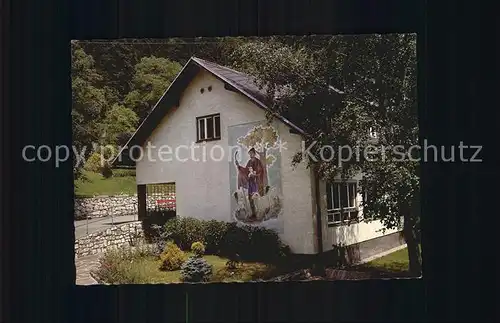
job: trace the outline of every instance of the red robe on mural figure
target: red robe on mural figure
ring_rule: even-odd
[[[257,192],[260,196],[264,195],[264,190],[267,180],[266,182],[267,173],[262,163],[256,156],[256,152],[254,148],[249,149],[250,160],[247,163],[245,167],[240,165],[236,159],[236,165],[238,169],[238,189],[243,188],[248,190],[249,196]]]
[[[253,193],[257,193],[261,196],[264,196],[265,187],[267,184],[267,172],[262,162],[256,156],[256,152],[254,148],[252,148],[248,151],[250,158],[245,167],[241,166],[235,158],[235,163],[237,167],[238,171],[238,189],[243,188],[247,189],[248,195],[249,200],[252,211],[252,216],[255,217],[255,208],[252,197]]]

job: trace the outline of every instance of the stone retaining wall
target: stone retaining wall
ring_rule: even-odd
[[[85,198],[75,198],[74,211],[75,219],[79,220],[89,218],[95,218],[109,216],[117,216],[137,214],[138,203],[138,199],[137,195],[118,195],[116,196],[101,196]],[[147,197],[147,208],[155,208],[157,205],[157,197]]]
[[[104,252],[110,248],[115,248],[123,246],[127,246],[136,241],[144,236],[142,226],[142,222],[137,221],[106,229],[105,231],[93,233],[76,240],[75,243],[75,258],[91,255]]]
[[[137,213],[137,206],[138,202],[137,195],[120,195],[118,196],[100,196],[89,198],[75,198],[74,214],[77,219],[89,217],[90,218],[109,216],[117,216],[135,214]]]

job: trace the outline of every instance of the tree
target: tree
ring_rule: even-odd
[[[416,36],[399,34],[395,35],[375,35],[320,37],[305,38],[293,43],[285,40],[281,37],[252,41],[238,47],[232,54],[233,66],[257,77],[257,82],[267,95],[267,102],[273,113],[280,113],[303,128],[307,134],[306,146],[311,146],[312,156],[306,159],[310,167],[314,167],[318,174],[326,180],[332,180],[340,175],[344,179],[362,171],[361,190],[368,192],[367,200],[362,203],[366,221],[379,218],[387,229],[403,225],[403,234],[408,246],[410,271],[418,276],[421,272],[421,261],[417,238],[419,229],[418,198],[419,164],[408,159],[395,161],[402,156],[392,149],[400,144],[401,152],[418,143],[418,133],[416,91]],[[334,154],[329,161],[317,159],[323,145],[359,147],[361,152],[374,141],[369,136],[370,129],[375,129],[378,134],[376,152],[381,153],[382,147],[389,148],[384,158],[373,162],[369,156],[347,159],[345,154]],[[299,162],[306,157],[300,151],[295,155],[294,162]]]
[[[126,136],[134,132],[137,126],[138,120],[136,113],[132,110],[121,105],[115,104],[111,108],[107,113],[103,121],[102,126],[102,133],[105,134],[104,138],[106,144],[115,145],[121,145],[121,137],[125,135]]]
[[[103,76],[96,86],[104,89],[109,106],[116,103],[123,104],[127,95],[135,90],[139,93],[131,94],[127,99],[131,101],[126,107],[134,108],[136,104],[141,104],[141,97],[146,91],[139,90],[134,79],[136,68],[143,58],[149,58],[153,57],[167,59],[171,62],[177,62],[181,65],[186,64],[190,57],[195,56],[220,63],[224,65],[229,64],[229,58],[233,50],[245,42],[244,38],[236,37],[224,38],[202,38],[188,39],[175,38],[166,40],[144,39],[136,40],[132,39],[105,41],[78,41],[78,46],[91,56],[100,58],[94,62],[96,71]]]
[[[107,105],[106,94],[106,90],[97,85],[103,79],[96,69],[93,57],[89,55],[81,48],[77,42],[72,42],[72,92],[73,98],[72,117],[73,143],[80,152],[86,147],[87,153],[92,143],[100,137],[99,130],[100,128],[99,121],[105,111]],[[82,165],[78,165],[79,167],[75,164],[75,174],[77,178],[80,173],[78,170]]]
[[[238,143],[247,149],[254,148],[259,154],[260,160],[265,161],[265,165],[268,167],[272,166],[276,160],[276,156],[267,153],[269,149],[276,149],[278,144],[278,139],[279,139],[277,131],[271,126],[258,125],[251,130],[247,135],[243,137],[238,139]]]
[[[139,61],[141,57],[151,55],[146,53],[147,47],[134,45],[130,44],[130,41],[116,40],[110,41],[93,41],[89,42],[83,41],[79,42],[80,47],[84,49],[86,53],[94,57],[99,58],[95,63],[96,70],[103,76],[100,86],[111,88],[115,99],[108,101],[112,103],[120,103],[126,95],[131,91],[132,83],[132,76],[134,72],[134,67]]]
[[[158,101],[174,79],[183,67],[178,63],[165,58],[150,56],[152,57],[144,57],[136,64],[132,82],[132,91],[125,96],[124,105],[128,108],[132,109],[138,116],[141,121],[143,120]]]

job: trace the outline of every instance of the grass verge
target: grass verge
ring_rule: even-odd
[[[109,195],[109,196],[122,194],[131,195],[136,194],[137,186],[135,176],[115,176],[108,178],[104,178],[101,174],[92,172],[83,171],[85,179],[80,179],[75,181],[75,197],[89,197],[101,195]]]

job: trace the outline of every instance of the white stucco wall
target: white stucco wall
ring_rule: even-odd
[[[368,222],[362,221],[348,225],[332,226],[328,226],[327,217],[327,205],[326,184],[324,181],[320,181],[321,211],[322,216],[323,238],[323,250],[326,251],[333,249],[333,246],[345,246],[363,242],[400,231],[396,229],[386,230],[382,233],[383,226],[380,220],[375,220]],[[361,218],[363,216],[362,199],[361,194],[357,194],[357,202],[359,206],[359,212]],[[361,174],[352,179],[357,180],[361,180]]]
[[[178,108],[168,113],[149,138],[151,158],[144,158],[136,163],[136,184],[146,184],[176,182],[177,213],[182,216],[225,221],[231,221],[230,201],[229,166],[227,152],[220,161],[215,161],[210,158],[211,148],[215,145],[228,146],[228,126],[265,120],[265,112],[242,95],[224,89],[224,84],[209,73],[202,71],[184,91]],[[282,150],[281,160],[284,215],[284,232],[280,235],[282,240],[290,246],[294,253],[314,253],[313,208],[310,171],[301,164],[293,170],[290,165],[293,154],[301,148],[301,136],[290,134],[288,128],[280,122],[279,131],[283,141],[287,142],[287,149]],[[195,150],[194,158],[199,161],[194,161],[188,149],[179,149],[179,157],[187,159],[183,161],[174,159],[176,147],[183,145],[189,146],[196,141],[196,117],[220,112],[221,124],[221,140],[208,142]],[[168,156],[172,157],[171,161],[163,162],[158,159],[159,147],[167,144],[172,150]],[[213,155],[220,158],[220,151],[216,150]],[[204,94],[200,93],[200,88],[205,88]],[[207,90],[208,86],[212,86],[212,92]],[[206,151],[204,162],[202,150]],[[166,147],[162,152],[167,152]]]
[[[306,167],[305,160],[292,168],[292,160],[295,153],[301,151],[302,139],[300,135],[290,133],[288,128],[285,124],[280,123],[279,131],[282,141],[286,143],[284,148],[281,153],[282,185],[284,200],[284,212],[285,216],[284,231],[285,229],[284,239],[286,243],[305,254],[312,254],[316,252],[314,243],[316,243],[314,224],[315,208],[313,192],[314,184],[311,170]]]

